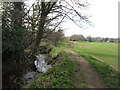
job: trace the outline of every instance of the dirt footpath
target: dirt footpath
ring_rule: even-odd
[[[90,65],[88,61],[87,61],[78,54],[73,51],[67,50],[65,51],[69,54],[69,58],[72,58],[70,59],[75,60],[74,65],[74,73],[75,79],[74,80],[74,84],[76,88],[108,88],[103,82],[99,75],[91,65],[91,63]]]

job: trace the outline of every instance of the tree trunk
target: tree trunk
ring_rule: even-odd
[[[39,25],[38,30],[35,42],[33,49],[31,53],[32,57],[33,60],[35,55],[37,51],[37,49],[38,49],[41,42],[43,36],[44,30],[45,27],[44,27],[47,16],[47,15],[45,11],[45,3],[43,1],[41,7],[42,5],[41,9],[42,7],[41,17],[39,21],[38,27]]]

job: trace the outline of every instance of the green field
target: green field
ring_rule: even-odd
[[[76,47],[75,50],[80,53],[82,54],[86,53],[84,54],[88,54],[97,58],[107,63],[108,64],[109,64],[117,68],[118,68],[118,44],[116,43],[106,43],[92,42],[79,42],[81,43],[77,43],[71,44]]]

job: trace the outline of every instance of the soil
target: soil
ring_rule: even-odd
[[[91,64],[78,54],[73,51],[69,50],[66,50],[66,51],[69,55],[69,59],[70,57],[73,61],[74,59],[74,76],[75,76],[74,80],[74,84],[75,88],[108,88],[103,82],[101,77],[100,76],[91,65]]]

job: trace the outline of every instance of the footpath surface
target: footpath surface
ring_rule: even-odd
[[[66,51],[69,55],[69,59],[70,57],[73,61],[74,59],[74,86],[77,88],[108,88],[103,82],[100,76],[99,75],[91,65],[91,64],[78,54],[75,52],[70,50],[66,50]]]

